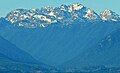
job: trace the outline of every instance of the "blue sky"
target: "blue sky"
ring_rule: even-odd
[[[66,5],[79,2],[80,3],[87,7],[92,8],[94,11],[95,9],[95,12],[99,13],[104,10],[106,9],[110,9],[119,14],[120,14],[120,3],[119,5],[120,1],[120,0],[1,0],[0,3],[0,16],[4,16],[9,12],[12,10],[19,8],[29,8],[27,9],[34,8],[40,8],[46,6],[52,6],[56,7],[61,5],[62,4],[68,4]]]

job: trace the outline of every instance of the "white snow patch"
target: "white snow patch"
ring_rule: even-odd
[[[41,20],[46,21],[49,23],[51,23],[53,21],[45,16],[41,15],[36,15],[33,17],[38,18]]]
[[[80,4],[76,3],[78,4],[72,4],[69,8],[69,12],[72,12],[74,10],[79,10],[83,8],[84,6]]]
[[[57,16],[53,13],[55,12],[50,12],[48,15],[56,17]]]
[[[93,11],[94,10],[88,9],[87,14],[83,17],[90,19],[96,19],[97,18]]]

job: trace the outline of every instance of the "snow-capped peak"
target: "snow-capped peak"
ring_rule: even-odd
[[[60,6],[60,10],[67,11],[68,10],[68,6],[63,4]]]
[[[54,23],[60,23],[66,25],[68,25],[74,23],[74,21],[87,22],[86,20],[88,20],[94,22],[103,20],[104,21],[116,21],[120,20],[120,19],[119,15],[114,12],[113,12],[110,10],[106,10],[104,11],[99,15],[92,10],[92,9],[85,7],[81,4],[77,3],[70,5],[62,5],[59,7],[55,7],[55,8],[50,6],[44,7],[40,9],[16,9],[10,12],[6,17],[6,19],[12,23],[13,24],[18,26],[22,26],[30,28],[34,28],[40,26],[45,27]]]
[[[97,16],[93,10],[89,8],[87,11],[86,15],[83,17],[90,19],[91,20],[92,19],[96,19],[97,17]]]
[[[47,6],[42,9],[46,9],[49,13],[49,11],[53,11],[54,9],[54,8],[50,6]]]
[[[110,10],[107,9],[103,11],[100,15],[102,20],[106,21],[109,20],[114,21],[118,21],[120,19],[119,15],[114,12]]]
[[[71,12],[75,10],[79,10],[83,8],[84,6],[82,4],[76,3],[71,5],[70,4],[69,11],[70,12]]]

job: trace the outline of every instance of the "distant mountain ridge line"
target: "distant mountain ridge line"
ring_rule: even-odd
[[[5,18],[12,24],[16,26],[20,26],[30,28],[42,27],[46,27],[52,24],[60,24],[58,23],[65,25],[70,25],[74,23],[75,21],[84,22],[100,22],[98,21],[107,22],[116,22],[120,21],[120,16],[111,10],[109,10],[107,9],[99,14],[98,14],[93,10],[82,5],[83,4],[75,3],[77,4],[66,5],[62,5],[58,7],[49,7],[51,6],[40,8],[42,9],[16,9],[8,13],[6,17]]]

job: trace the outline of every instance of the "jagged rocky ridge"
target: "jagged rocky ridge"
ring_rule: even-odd
[[[62,5],[59,7],[49,7],[51,6],[40,8],[42,9],[16,9],[7,14],[6,19],[12,23],[13,25],[17,26],[21,26],[29,28],[43,27],[47,27],[46,26],[59,23],[63,25],[69,25],[76,21],[83,22],[89,21],[91,22],[106,21],[112,21],[116,22],[119,21],[120,18],[119,15],[114,12],[110,10],[106,10],[101,13],[100,15],[96,13],[91,9],[84,6],[82,4],[76,3],[77,4],[67,5]]]

